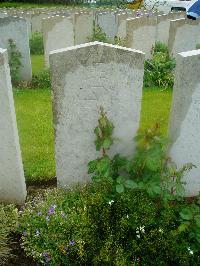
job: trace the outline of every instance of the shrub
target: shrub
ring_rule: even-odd
[[[116,36],[115,35],[114,41],[109,40],[109,39],[106,34],[105,31],[104,33],[100,26],[96,26],[96,28],[94,25],[93,30],[93,34],[92,36],[88,38],[88,41],[92,42],[97,41],[107,43],[113,44],[114,45],[125,46],[126,42],[126,40],[122,38],[120,38]]]
[[[95,26],[93,28],[93,33],[91,37],[88,37],[88,41],[91,42],[97,41],[107,43],[109,43],[108,39],[105,32],[103,32],[103,31],[99,25]]]
[[[17,47],[15,43],[12,39],[9,39],[8,42],[9,46],[8,47],[8,51],[9,61],[10,71],[12,82],[18,82],[19,80],[19,75],[20,69],[22,65],[21,62],[22,56]]]
[[[101,107],[97,128],[94,129],[96,150],[100,152],[100,157],[93,161],[89,162],[89,173],[93,175],[93,183],[84,186],[80,186],[70,190],[49,190],[43,199],[39,198],[27,204],[20,218],[20,231],[23,235],[22,240],[26,253],[42,263],[52,265],[160,265],[200,265],[200,242],[198,237],[200,226],[200,199],[189,205],[183,198],[183,186],[181,179],[185,171],[192,167],[187,164],[178,172],[165,155],[165,150],[163,146],[165,142],[158,133],[159,128],[157,125],[152,129],[137,137],[136,153],[131,160],[118,155],[111,158],[106,154],[114,141],[112,134],[115,127]]]
[[[28,86],[32,88],[49,89],[51,86],[50,77],[50,73],[49,69],[44,69],[44,70],[40,72],[36,75],[35,74],[32,78],[31,84]]]
[[[44,54],[44,50],[43,37],[41,33],[39,32],[35,32],[34,34],[33,32],[29,42],[30,46],[30,53],[33,55],[39,55]]]
[[[12,205],[9,205],[5,206],[1,204],[0,205],[0,221],[1,219],[0,228],[0,265],[4,265],[2,264],[6,263],[6,259],[10,256],[10,246],[9,248],[10,240],[10,233],[14,231],[16,231],[15,230],[17,226],[17,212],[16,208]]]
[[[159,86],[166,87],[173,87],[174,81],[174,69],[176,64],[174,58],[170,57],[168,50],[168,49],[165,45],[160,43],[156,43],[155,47],[154,47],[152,52],[153,56],[153,58],[145,61],[144,76],[144,86],[147,87]]]

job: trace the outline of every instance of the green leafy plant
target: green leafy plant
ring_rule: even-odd
[[[184,200],[183,194],[184,190],[182,180],[183,174],[191,168],[191,164],[186,165],[178,171],[165,154],[165,148],[166,140],[160,136],[158,124],[136,137],[137,146],[132,160],[118,155],[110,159],[109,152],[110,148],[117,140],[113,138],[114,126],[101,106],[98,123],[94,130],[96,150],[100,152],[100,157],[88,163],[89,172],[92,176],[93,183],[66,190],[50,190],[46,192],[45,197],[40,197],[27,203],[19,219],[20,226],[19,231],[22,235],[22,245],[27,254],[41,263],[51,265],[165,265],[200,265],[200,250],[198,236],[200,205],[198,200],[194,205]]]
[[[196,47],[196,49],[200,49],[200,44],[197,44]]]
[[[10,252],[11,250],[9,246],[11,240],[10,238],[10,234],[14,231],[16,230],[17,224],[17,219],[18,215],[17,214],[17,210],[13,205],[9,205],[5,206],[1,204],[0,205],[0,250],[0,265],[6,265],[6,259],[10,256],[11,256]]]
[[[39,55],[44,54],[44,49],[43,38],[42,33],[38,32],[33,32],[31,36],[29,41],[30,47],[30,53],[33,55]]]
[[[105,32],[103,32],[103,31],[99,25],[95,26],[93,26],[93,33],[91,37],[88,37],[88,41],[91,42],[97,41],[107,43],[109,43],[109,41],[107,37]]]
[[[35,74],[32,78],[31,84],[29,84],[29,87],[34,88],[46,89],[50,89],[51,85],[50,76],[50,70],[48,69],[44,69],[44,70],[40,72],[36,75]]]
[[[12,82],[18,82],[19,80],[20,68],[22,67],[22,63],[21,62],[22,56],[17,47],[15,43],[12,39],[9,39],[8,42],[8,49],[9,63],[11,76]]]
[[[164,44],[160,43],[156,43],[155,46],[152,51],[152,59],[147,60],[145,61],[144,74],[144,86],[147,87],[159,86],[164,87],[173,87],[174,81],[174,70],[176,63],[174,58],[170,57],[168,50],[168,49]]]

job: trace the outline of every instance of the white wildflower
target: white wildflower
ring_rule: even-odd
[[[192,251],[190,247],[188,247],[189,254],[193,255],[194,254],[193,249]]]
[[[112,200],[107,203],[111,206],[112,204],[113,202],[114,204],[114,200]]]

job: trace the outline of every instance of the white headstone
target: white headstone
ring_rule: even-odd
[[[61,16],[55,16],[44,19],[42,24],[43,28],[44,49],[45,57],[45,62],[48,67],[49,65],[49,53],[52,51],[57,49],[69,47],[74,45],[74,28],[72,18]]]
[[[21,60],[22,65],[20,69],[20,78],[27,81],[31,80],[32,76],[32,71],[30,55],[29,42],[28,27],[26,22],[25,19],[17,17],[7,17],[3,18],[0,18],[0,47],[3,48],[8,49],[9,47],[9,39],[12,39],[16,45],[17,49],[21,54],[22,57]]]
[[[200,136],[200,50],[192,50],[194,51],[184,52],[177,55],[176,77],[174,89],[169,131],[169,137],[172,142],[170,150],[170,155],[180,169],[185,163],[193,163],[198,168],[193,168],[190,172],[185,175],[184,180],[186,183],[186,196],[192,196],[197,195],[200,190],[200,144],[199,140]]]
[[[50,61],[52,76],[53,99],[56,157],[58,186],[70,185],[77,182],[84,182],[90,179],[87,174],[87,163],[99,156],[95,149],[94,141],[95,137],[93,131],[98,122],[100,105],[102,106],[115,125],[114,136],[118,140],[109,152],[113,154],[119,153],[123,155],[132,155],[134,151],[134,145],[133,138],[137,131],[139,124],[143,81],[144,61],[144,54],[139,51],[112,45],[96,42],[55,51],[50,54]]]
[[[0,201],[2,202],[15,203],[19,204],[23,203],[26,197],[26,191],[25,180],[24,176],[21,156],[16,122],[14,104],[12,90],[8,60],[8,58],[6,50],[0,49],[0,125],[1,123],[0,132]]]

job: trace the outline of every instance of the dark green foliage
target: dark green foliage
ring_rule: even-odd
[[[19,81],[19,77],[20,69],[22,65],[21,62],[22,56],[17,47],[15,43],[12,39],[9,39],[8,42],[8,51],[9,61],[10,71],[12,82],[17,82]]]
[[[153,49],[152,54],[153,58],[145,61],[144,78],[144,86],[147,87],[157,86],[166,87],[173,87],[174,81],[174,70],[176,63],[174,58],[170,57],[168,50],[168,49],[164,44],[160,43],[156,43],[155,47]]]
[[[196,47],[196,49],[200,49],[200,44],[197,44]]]
[[[9,248],[10,240],[10,236],[11,232],[15,231],[17,226],[17,211],[13,205],[9,205],[5,206],[1,204],[0,205],[0,265],[6,265],[6,260],[10,254],[10,246]]]
[[[46,89],[50,89],[51,85],[50,78],[50,70],[48,69],[46,69],[40,72],[36,75],[35,74],[32,78],[31,85],[30,83],[29,87],[34,88]]]
[[[36,32],[34,33],[33,33],[31,37],[29,42],[30,46],[30,53],[34,55],[39,55],[44,54],[44,50],[43,37],[41,33],[40,32]]]
[[[93,35],[90,37],[88,37],[88,41],[91,42],[97,41],[107,43],[109,43],[109,41],[105,33],[105,32],[102,31],[101,27],[97,25],[96,28],[94,25],[93,30]]]

